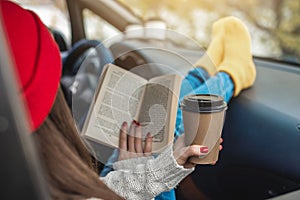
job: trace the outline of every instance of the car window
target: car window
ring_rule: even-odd
[[[65,0],[45,0],[41,1],[37,0],[14,0],[14,2],[18,3],[23,7],[30,10],[34,11],[41,19],[45,25],[49,28],[53,29],[60,32],[66,41],[68,45],[71,43],[71,30],[69,17]]]
[[[100,17],[93,12],[88,9],[84,9],[83,11],[83,15],[84,25],[86,36],[87,39],[93,39],[103,41],[120,33],[120,31]]]
[[[219,18],[230,15],[236,16],[242,19],[246,24],[252,36],[252,50],[254,55],[265,57],[269,57],[294,62],[300,62],[300,19],[300,1],[290,0],[275,0],[271,1],[251,0],[240,1],[236,0],[217,0],[213,1],[209,0],[174,0],[170,1],[166,0],[147,0],[143,1],[137,0],[118,0],[123,4],[133,11],[137,15],[146,20],[153,18],[159,18],[167,23],[168,28],[179,32],[185,34],[199,42],[204,47],[208,45],[210,38],[210,32],[212,23]]]

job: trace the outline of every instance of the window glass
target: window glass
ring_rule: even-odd
[[[108,23],[103,19],[88,9],[84,9],[83,12],[84,25],[86,34],[86,37],[89,39],[93,39],[101,41],[104,41],[120,33],[120,31],[115,28],[115,27]]]
[[[252,37],[252,50],[254,55],[273,58],[295,62],[299,63],[300,55],[300,0],[274,0],[270,1],[254,0],[213,0],[171,0],[120,0],[118,1],[131,9],[135,14],[146,20],[153,18],[159,18],[166,22],[169,28],[189,36],[197,41],[202,45],[207,46],[210,40],[210,32],[212,23],[221,17],[231,15],[236,16],[243,20],[248,28]]]
[[[34,11],[41,19],[45,25],[49,28],[53,29],[60,32],[66,41],[66,42],[69,46],[71,40],[71,36],[70,23],[69,17],[65,0],[42,0],[44,1],[36,0],[15,0],[14,2],[18,3],[23,7],[30,10]]]

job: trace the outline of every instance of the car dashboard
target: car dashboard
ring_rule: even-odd
[[[222,136],[224,140],[223,147],[218,163],[214,166],[197,166],[195,171],[191,176],[196,186],[210,199],[266,199],[296,190],[300,188],[300,159],[299,155],[300,149],[300,92],[299,88],[300,78],[300,66],[254,57],[254,61],[257,68],[257,77],[255,83],[252,87],[241,92],[241,94],[230,101]],[[168,42],[162,42],[133,39],[115,43],[109,47],[116,59],[114,63],[129,70],[135,66],[151,63],[157,63],[174,68],[180,74],[185,75],[192,66],[203,53],[202,49],[192,50],[168,44]],[[160,68],[159,70],[149,71],[144,75],[147,79],[168,72]]]

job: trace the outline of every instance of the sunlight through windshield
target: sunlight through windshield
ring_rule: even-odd
[[[168,28],[179,32],[185,34],[194,39],[204,46],[209,43],[211,26],[214,21],[221,17],[232,15],[238,17],[244,21],[250,31],[252,38],[252,51],[254,55],[265,57],[269,57],[299,63],[300,53],[300,1],[290,0],[275,0],[271,1],[251,0],[237,1],[239,0],[217,0],[213,1],[209,0],[145,0],[118,0],[123,4],[129,8],[137,15],[146,20],[154,18],[159,18],[167,23]]]

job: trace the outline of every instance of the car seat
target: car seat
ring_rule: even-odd
[[[48,28],[48,29],[52,34],[59,48],[60,52],[63,52],[68,50],[68,46],[64,36],[63,35],[60,31],[50,28]]]

